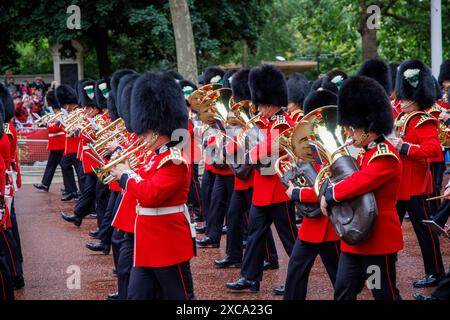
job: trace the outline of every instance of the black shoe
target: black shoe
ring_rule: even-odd
[[[25,285],[24,278],[21,274],[21,276],[14,276],[12,279],[14,289],[17,290],[22,289]]]
[[[242,261],[232,260],[231,260],[228,256],[223,259],[219,260],[214,260],[214,263],[215,267],[220,268],[227,268],[231,267],[236,268],[240,268],[242,265]]]
[[[98,239],[99,229],[95,230],[89,231],[89,235],[91,238]]]
[[[72,200],[76,198],[77,196],[77,194],[75,193],[70,193],[68,194],[67,194],[61,198],[61,201],[65,201],[64,202]]]
[[[263,271],[264,270],[272,270],[279,269],[279,265],[278,261],[264,261]]]
[[[34,187],[40,190],[41,190],[48,192],[49,191],[49,187],[46,186],[41,183],[37,183],[39,184],[33,184]]]
[[[432,296],[428,296],[420,293],[415,293],[413,296],[414,299],[418,301],[425,301],[438,300]]]
[[[418,280],[413,283],[413,287],[418,288],[423,288],[434,287],[438,285],[440,280],[440,276],[430,275],[425,275],[424,277]]]
[[[114,292],[116,293],[109,293],[107,296],[107,300],[118,300],[119,294],[118,296],[118,292]]]
[[[284,296],[285,292],[285,287],[283,284],[282,286],[276,287],[273,289],[273,293],[276,295]]]
[[[227,227],[225,226],[223,226],[222,231],[222,235],[223,235],[227,234]]]
[[[219,242],[216,242],[211,239],[212,238],[206,237],[205,238],[197,240],[196,242],[198,246],[203,247],[219,248],[220,246]]]
[[[201,216],[195,215],[194,216],[194,222],[203,222],[203,218]]]
[[[101,243],[87,243],[85,247],[92,251],[99,252],[99,251],[103,252],[103,254],[107,255],[110,253],[110,249],[111,247],[100,242]]]
[[[89,216],[89,218],[93,219],[97,219],[97,214],[95,213],[91,213]]]
[[[62,194],[67,194],[66,190],[63,188],[61,188],[60,191]]]
[[[74,224],[75,226],[80,227],[82,223],[82,218],[81,218],[74,214],[70,215],[71,214],[62,213],[61,216],[64,220],[70,222]]]
[[[258,281],[250,281],[244,278],[240,278],[238,281],[226,283],[226,288],[227,288],[234,291],[242,291],[259,292],[260,286],[260,282]]]
[[[195,227],[196,233],[200,234],[204,234],[206,231],[206,226],[197,226],[199,227]]]

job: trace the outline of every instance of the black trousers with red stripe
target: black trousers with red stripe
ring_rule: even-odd
[[[338,241],[318,243],[313,243],[297,240],[295,243],[294,248],[289,260],[284,299],[287,300],[305,300],[306,298],[309,275],[317,256],[320,255],[322,261],[328,274],[333,287],[336,279],[337,272],[340,253],[340,242]]]
[[[211,202],[206,220],[206,231],[205,235],[210,238],[214,241],[220,243],[225,218],[231,201],[231,197],[233,193],[234,185],[234,175],[216,175],[211,196]]]
[[[227,215],[227,249],[226,247],[227,256],[233,261],[242,261],[243,253],[243,247],[244,233],[248,233],[248,221],[249,211],[251,207],[251,203],[253,192],[253,187],[246,190],[234,190],[229,207]],[[269,229],[265,249],[265,260],[276,263],[278,260],[277,252],[271,229]]]
[[[23,276],[22,258],[20,252],[13,234],[12,229],[8,229],[0,232],[0,248],[1,246],[5,258],[5,262],[6,262],[9,268],[12,277],[15,278]]]
[[[44,173],[41,183],[49,188],[50,188],[54,175],[58,165],[59,165],[63,168],[61,165],[61,161],[63,157],[64,150],[51,150],[49,154],[49,155]],[[65,176],[66,175],[63,175],[63,180]],[[66,183],[63,184],[66,185]]]
[[[429,275],[434,275],[439,276],[443,274],[445,270],[444,269],[439,240],[438,235],[432,231],[430,227],[423,224],[421,220],[429,220],[430,218],[426,201],[427,196],[424,195],[420,196],[414,196],[409,200],[397,201],[397,210],[401,223],[407,211],[411,222],[419,243],[422,255],[424,265],[425,273]]]
[[[205,170],[203,173],[201,184],[201,200],[202,198],[201,206],[202,210],[203,220],[206,221],[208,217],[209,208],[210,208],[212,192],[216,175],[209,170]]]
[[[270,227],[273,222],[286,252],[290,256],[294,246],[298,231],[295,222],[295,212],[293,202],[288,201],[265,206],[258,206],[252,205],[250,209],[249,222],[249,233],[241,271],[242,277],[252,281],[262,281],[264,259],[265,255],[265,245]]]
[[[152,300],[156,299],[163,300],[195,300],[191,270],[189,261],[172,266],[155,268],[137,267],[133,267],[131,273],[128,291],[128,300]]]
[[[192,166],[190,183],[190,187],[188,195],[188,199],[187,204],[190,210],[193,212],[194,216],[203,219],[201,204],[201,188],[199,180],[198,171],[198,164],[193,164]]]
[[[433,191],[430,196],[430,197],[434,197],[442,195],[441,194],[442,185],[443,181],[443,177],[446,167],[445,162],[443,161],[441,162],[434,162],[430,163],[430,168],[433,178]],[[429,209],[430,216],[434,216],[438,211],[438,210],[441,205],[441,200],[434,200],[432,201],[428,201]]]
[[[401,300],[400,293],[396,286],[396,266],[397,254],[377,255],[364,255],[342,252],[340,256],[336,278],[334,297],[335,300],[356,300],[358,295],[362,290],[367,279],[375,301],[376,300]]]
[[[8,264],[6,256],[8,250],[0,244],[0,301],[14,300],[14,290],[12,280],[12,273]]]

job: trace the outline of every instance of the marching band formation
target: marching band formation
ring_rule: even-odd
[[[108,299],[195,300],[195,292],[190,263],[198,251],[226,245],[226,257],[211,262],[217,268],[240,268],[240,278],[223,284],[230,291],[259,291],[265,270],[279,268],[276,245],[272,231],[276,231],[289,258],[287,279],[273,290],[287,300],[306,300],[309,274],[319,254],[333,286],[335,300],[355,300],[375,266],[379,271],[379,285],[370,288],[376,300],[400,300],[401,296],[396,283],[397,253],[403,249],[402,223],[407,213],[417,237],[423,259],[424,277],[411,284],[416,288],[437,287],[431,296],[415,294],[417,300],[450,299],[450,279],[444,268],[438,235],[449,238],[450,188],[441,189],[445,169],[444,154],[450,143],[450,107],[448,100],[450,85],[450,60],[442,65],[439,80],[433,77],[428,67],[417,59],[389,65],[380,60],[367,60],[353,77],[340,70],[332,70],[311,83],[301,73],[292,73],[287,78],[274,66],[264,64],[253,68],[225,71],[218,67],[209,67],[198,78],[199,87],[174,71],[146,71],[140,74],[130,69],[118,70],[109,78],[99,80],[81,79],[73,87],[63,84],[46,94],[46,104],[53,111],[35,121],[48,129],[50,154],[42,181],[36,188],[48,191],[57,166],[61,165],[64,185],[63,201],[77,200],[72,213],[61,213],[63,219],[79,227],[88,215],[96,215],[98,229],[89,233],[100,242],[87,243],[87,249],[108,254],[112,250],[117,276],[117,292],[109,294]],[[20,240],[13,199],[21,180],[17,152],[17,134],[12,123],[14,107],[8,91],[0,84],[0,193],[0,300],[14,299],[14,290],[24,286]]]

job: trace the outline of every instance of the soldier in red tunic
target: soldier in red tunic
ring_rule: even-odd
[[[338,95],[338,123],[348,128],[355,147],[363,148],[358,160],[361,169],[344,180],[334,185],[328,187],[321,201],[322,212],[327,215],[327,206],[352,199],[369,192],[374,194],[378,210],[377,218],[367,238],[356,244],[351,245],[341,240],[341,252],[335,285],[335,299],[342,300],[355,300],[362,289],[366,280],[375,272],[378,280],[372,284],[370,288],[375,299],[380,300],[399,300],[400,296],[396,284],[396,272],[395,263],[397,259],[397,252],[403,248],[402,230],[395,206],[397,192],[400,186],[402,167],[398,153],[390,142],[386,140],[385,135],[390,134],[393,127],[393,118],[388,96],[385,91],[377,81],[366,77],[352,77],[345,82]]]
[[[0,237],[4,239],[4,234],[6,225],[6,221],[8,218],[8,210],[5,199],[5,184],[6,168],[5,157],[9,157],[9,152],[8,139],[4,131],[4,121],[3,121],[5,110],[3,99],[0,99]],[[8,256],[8,244],[4,241],[0,241],[0,301],[10,300],[14,300],[14,289],[12,281],[13,272],[10,267]],[[4,91],[5,95],[9,94],[2,84],[0,84],[0,90]]]
[[[145,151],[147,155],[143,168],[137,173],[132,171],[127,164],[118,164],[111,174],[119,180],[121,187],[137,200],[135,228],[134,266],[131,272],[128,294],[128,299],[169,299],[184,300],[195,299],[189,261],[194,255],[194,243],[195,230],[191,224],[188,210],[186,205],[190,182],[190,166],[180,150],[176,146],[178,142],[170,140],[174,131],[188,128],[188,118],[185,100],[181,89],[170,75],[160,72],[146,72],[135,81],[131,99],[131,126],[142,141],[147,143]]]
[[[287,106],[287,88],[283,75],[276,67],[269,65],[262,65],[251,70],[249,76],[249,85],[253,104],[257,106],[261,116],[268,120],[264,129],[266,133],[266,139],[248,152],[249,163],[259,162],[262,167],[254,173],[254,188],[249,220],[249,234],[241,271],[241,278],[234,282],[227,283],[226,287],[235,291],[249,290],[254,292],[259,290],[262,277],[264,261],[264,248],[271,224],[274,223],[287,255],[291,254],[297,235],[297,228],[295,224],[295,214],[293,204],[285,193],[285,189],[273,168],[263,167],[268,165],[278,147],[273,141],[282,132],[295,124],[282,109]]]
[[[61,165],[65,191],[65,195],[62,199],[62,201],[69,201],[78,197],[78,191],[83,189],[82,188],[83,175],[81,166],[76,157],[79,141],[79,137],[74,136],[71,132],[66,132],[65,125],[67,124],[63,124],[63,128],[65,132],[65,141],[63,157],[61,161]],[[69,86],[64,84],[59,86],[55,90],[55,94],[60,108],[65,108],[69,113],[69,114],[78,108],[77,98],[75,90]],[[74,168],[77,175],[79,188],[77,191],[77,188],[74,173]]]
[[[330,222],[326,216],[322,215],[314,218],[303,217],[301,226],[298,233],[298,238],[295,243],[294,248],[289,261],[284,300],[305,300],[306,298],[309,274],[312,268],[317,255],[320,255],[321,259],[330,278],[332,284],[334,287],[340,253],[340,244],[339,239]],[[327,90],[314,91],[306,100],[304,106],[305,113],[307,114],[318,108],[337,104],[337,96],[333,93]],[[294,201],[305,203],[319,203],[319,199],[315,193],[313,187],[294,188],[292,182],[287,192],[288,197]],[[319,172],[321,166],[315,165],[316,172]],[[308,140],[305,140],[306,148],[309,148]]]
[[[49,190],[54,174],[58,165],[61,165],[65,144],[65,133],[58,118],[47,124],[48,136],[48,143],[47,150],[50,151],[46,166],[42,180],[40,184],[34,184],[34,187],[47,191]],[[55,114],[60,112],[61,109],[56,99],[55,92],[50,90],[46,95],[46,105],[52,108]]]
[[[402,64],[398,70],[396,86],[397,97],[400,102],[402,110],[396,121],[397,138],[393,139],[393,144],[400,152],[403,168],[402,180],[397,197],[397,209],[401,222],[406,212],[408,212],[421,249],[426,275],[421,279],[414,282],[414,287],[428,287],[437,285],[439,278],[444,271],[438,236],[427,226],[423,225],[422,220],[430,220],[430,215],[426,201],[426,199],[433,190],[433,181],[429,165],[429,159],[436,158],[442,152],[437,130],[437,119],[422,111],[429,108],[435,103],[436,97],[433,78],[430,71],[420,60],[410,60]]]

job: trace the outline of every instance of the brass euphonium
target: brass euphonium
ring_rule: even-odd
[[[198,113],[199,111],[200,106],[205,96],[211,92],[218,89],[222,88],[222,85],[218,84],[209,84],[201,87],[196,90],[191,94],[189,95],[188,100],[190,106],[194,111]]]
[[[310,122],[310,133],[309,137],[313,154],[317,162],[324,166],[316,178],[315,189],[319,199],[322,197],[330,184],[334,185],[350,176],[354,173],[359,170],[359,166],[355,159],[351,157],[347,147],[353,143],[352,139],[347,139],[345,129],[338,124],[337,117],[337,106],[326,106],[313,111],[301,120]],[[328,216],[336,233],[342,240],[351,245],[359,243],[368,237],[376,220],[378,212],[374,195],[370,192],[352,199],[333,204],[328,207]]]
[[[438,124],[438,134],[441,144],[444,148],[449,148],[450,146],[450,130],[445,124],[443,120],[440,116],[441,113],[450,113],[450,111],[435,103],[432,108],[428,111],[426,112],[438,119],[439,123]]]
[[[204,97],[199,107],[198,112],[200,120],[204,123],[211,126],[216,125],[220,130],[224,131],[226,130],[228,117],[231,110],[230,101],[231,101],[232,93],[231,89],[227,88],[220,88],[209,93]]]

